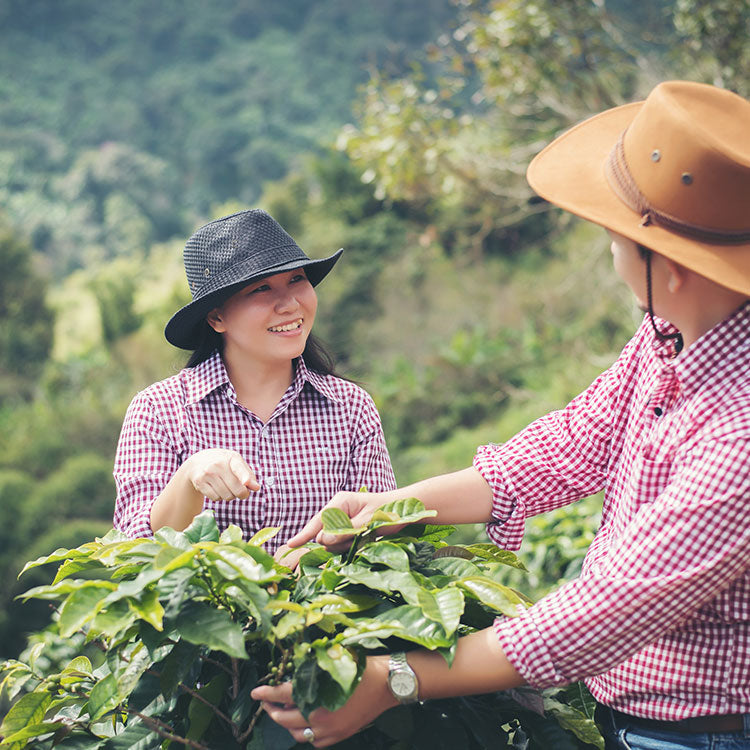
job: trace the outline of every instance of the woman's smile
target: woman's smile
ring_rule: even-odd
[[[267,328],[271,333],[283,333],[296,332],[300,330],[303,322],[302,317],[295,320]]]

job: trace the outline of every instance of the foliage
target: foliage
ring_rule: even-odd
[[[691,71],[699,70],[701,79],[732,90],[746,97],[750,96],[750,79],[747,72],[750,67],[750,47],[747,42],[750,35],[750,0],[676,0],[673,13],[674,25],[683,43],[675,46],[682,66]]]
[[[16,700],[0,728],[5,748],[68,746],[80,748],[158,747],[165,738],[195,748],[289,748],[295,743],[263,715],[250,698],[252,686],[292,679],[294,700],[305,715],[320,705],[333,711],[344,704],[359,682],[366,654],[417,646],[438,651],[451,663],[459,636],[490,625],[495,615],[515,616],[528,600],[502,582],[504,570],[523,567],[516,557],[491,545],[450,546],[443,539],[451,527],[424,526],[424,519],[435,514],[415,499],[383,505],[366,526],[354,530],[347,515],[332,508],[322,513],[326,531],[354,537],[347,551],[337,556],[314,544],[301,560],[299,577],[275,561],[260,547],[276,530],[267,528],[245,543],[240,528],[230,526],[220,535],[211,512],[200,514],[184,533],[162,528],[152,539],[130,539],[115,531],[75,549],[61,549],[27,564],[26,568],[61,562],[52,584],[35,587],[24,596],[60,603],[51,632],[64,639],[81,633],[102,651],[96,667],[89,657],[81,654],[45,673],[38,664],[55,639],[39,639],[24,661],[6,661],[4,687]],[[386,713],[370,729],[339,746],[343,748],[450,747],[483,748],[602,747],[600,736],[586,712],[575,707],[580,691],[539,693],[525,690],[405,707]],[[385,527],[408,524],[394,536],[379,537]]]
[[[0,199],[15,226],[27,233],[35,247],[59,273],[103,261],[185,234],[219,202],[239,199],[244,205],[257,201],[265,182],[282,178],[301,154],[315,151],[348,116],[356,85],[366,79],[366,66],[382,66],[395,72],[406,68],[407,61],[454,13],[450,0],[423,0],[414,9],[396,0],[361,5],[339,0],[291,0],[270,4],[261,0],[166,0],[157,4],[144,0],[104,5],[96,1],[6,0],[0,6],[3,45],[0,49],[0,92],[5,105],[0,112]]]
[[[375,183],[377,197],[408,201],[435,220],[447,245],[469,246],[475,259],[486,251],[507,254],[542,233],[548,223],[538,214],[546,208],[533,198],[524,176],[529,159],[557,132],[589,114],[623,102],[636,88],[642,59],[636,47],[628,44],[600,2],[575,0],[529,3],[522,0],[505,0],[487,3],[467,2],[453,34],[443,33],[430,48],[430,74],[420,69],[402,79],[377,75],[370,80],[360,103],[359,124],[344,127],[337,143],[360,167],[363,181]]]
[[[46,280],[33,266],[31,248],[28,243],[18,236],[3,222],[0,226],[0,266],[4,270],[0,279],[0,365],[0,405],[13,398],[30,396],[52,347],[53,315],[46,301]]]

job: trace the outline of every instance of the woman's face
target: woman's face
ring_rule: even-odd
[[[289,362],[302,354],[314,321],[317,307],[317,296],[302,268],[273,275],[252,283],[237,292],[207,316],[208,323],[224,338],[224,355],[228,357],[248,356],[260,363]]]

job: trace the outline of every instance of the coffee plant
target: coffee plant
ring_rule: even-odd
[[[453,528],[424,523],[434,513],[414,499],[384,505],[366,526],[355,529],[344,512],[331,508],[323,512],[324,530],[353,538],[342,555],[311,543],[295,572],[277,562],[261,547],[278,529],[265,529],[246,542],[237,526],[220,532],[210,511],[200,514],[183,533],[164,527],[151,538],[130,539],[116,530],[74,549],[61,549],[27,564],[23,570],[59,562],[52,584],[32,588],[23,597],[49,600],[56,609],[51,626],[21,658],[4,662],[2,689],[13,702],[0,727],[0,748],[49,748],[113,750],[187,747],[199,750],[287,750],[298,745],[286,731],[271,721],[249,694],[255,685],[292,680],[294,700],[305,715],[321,705],[333,711],[344,704],[359,682],[367,654],[419,647],[439,651],[450,664],[459,636],[490,625],[497,615],[514,616],[530,601],[502,582],[504,570],[524,568],[515,555],[489,544],[449,545],[445,540]],[[530,688],[396,707],[358,734],[336,746],[342,750],[416,748],[500,748],[573,750],[604,746],[591,716],[591,699],[581,685],[540,692]],[[404,526],[397,534],[381,536],[387,526]],[[59,660],[67,642],[70,658]]]

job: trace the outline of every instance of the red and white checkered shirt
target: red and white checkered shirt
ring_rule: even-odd
[[[263,527],[280,526],[281,530],[266,546],[272,552],[292,536],[340,490],[357,490],[364,486],[373,491],[386,491],[396,486],[378,412],[370,396],[356,384],[309,370],[299,358],[294,379],[266,424],[239,404],[220,355],[216,354],[204,362],[153,385],[136,395],[125,416],[115,460],[114,474],[118,491],[113,524],[132,537],[151,535],[150,518],[152,504],[179,466],[191,455],[206,448],[224,448],[238,451],[253,469],[262,488],[247,499],[221,503],[204,499],[204,509],[212,509],[221,530],[232,523],[243,529],[246,539]]]
[[[491,538],[503,547],[519,547],[525,518],[571,502],[604,489],[603,520],[585,560],[580,577],[542,599],[518,618],[497,619],[495,629],[508,658],[531,685],[545,687],[583,679],[599,701],[631,715],[667,720],[703,715],[750,712],[750,302],[673,359],[673,344],[659,344],[646,318],[615,364],[564,409],[542,417],[504,445],[480,447],[474,462],[494,491],[493,523],[487,527]]]

